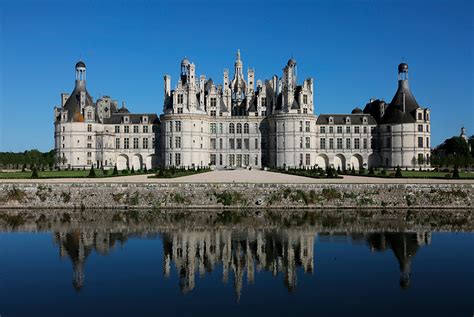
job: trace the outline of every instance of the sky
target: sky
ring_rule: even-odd
[[[288,59],[293,56],[297,60],[299,84],[307,77],[314,77],[315,99],[315,113],[349,113],[355,107],[364,107],[370,98],[379,98],[390,102],[397,88],[397,65],[403,60],[409,64],[410,87],[420,105],[431,109],[432,145],[437,145],[447,138],[459,134],[461,126],[466,126],[468,134],[474,134],[474,80],[474,1],[466,0],[398,1],[394,0],[276,1],[130,1],[44,1],[0,0],[0,151],[22,151],[35,148],[46,152],[54,147],[53,120],[54,106],[60,106],[60,92],[71,93],[74,87],[74,64],[81,59],[87,64],[87,89],[94,99],[106,94],[125,104],[132,112],[163,113],[163,75],[171,74],[172,86],[176,85],[181,58],[186,57],[195,63],[197,76],[203,74],[221,84],[223,68],[229,68],[232,77],[236,51],[241,50],[245,74],[248,67],[255,68],[256,79],[268,79],[275,74],[280,76]]]

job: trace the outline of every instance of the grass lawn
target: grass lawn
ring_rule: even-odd
[[[443,172],[429,171],[408,171],[402,170],[402,178],[439,178],[448,179],[452,178],[452,173]],[[357,174],[348,174],[346,175],[365,176],[374,177],[372,176],[381,177],[394,177],[396,171],[392,170],[387,170],[385,175],[381,175],[381,171],[376,171],[374,175],[368,175],[368,170],[363,174],[355,173]],[[460,179],[474,179],[474,173],[470,173],[460,172]]]
[[[38,171],[39,178],[86,178],[89,174],[89,170],[77,170],[71,171],[64,170],[60,171]],[[23,172],[19,171],[20,172],[0,172],[0,179],[22,179],[31,178],[32,172],[28,171]],[[108,171],[106,176],[101,169],[94,169],[96,178],[109,177],[122,176],[142,174],[144,173],[136,172],[133,174],[129,171],[126,173],[122,173],[122,171],[119,171],[118,175],[112,175],[113,169]]]
[[[165,169],[156,173],[152,176],[147,177],[150,178],[175,178],[184,176],[188,176],[190,175],[203,173],[212,171],[210,170],[212,169],[202,169],[196,170],[191,168],[186,170],[187,169],[182,169],[176,168],[178,169]]]

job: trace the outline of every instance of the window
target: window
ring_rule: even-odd
[[[179,104],[183,104],[183,94],[178,94],[177,99],[177,103]]]
[[[92,144],[90,143],[88,143],[87,146],[87,148],[92,148]]]
[[[89,124],[87,126],[87,132],[92,132],[92,126],[93,125]]]
[[[219,140],[219,148],[222,149],[223,149],[223,140],[221,137]]]
[[[212,117],[216,117],[217,115],[216,110],[212,110],[211,109],[210,114]]]
[[[171,137],[169,137],[169,148],[172,149],[173,147],[173,138]]]
[[[255,123],[254,126],[255,133],[259,133],[259,127],[258,123]]]
[[[299,131],[302,132],[303,132],[303,121],[300,121],[299,124]]]
[[[418,147],[421,148],[423,147],[423,137],[418,137]]]
[[[367,133],[367,128],[365,125],[363,128],[363,133]]]
[[[306,132],[310,132],[310,121],[306,121],[305,124],[305,130]]]
[[[210,165],[216,165],[216,154],[210,154]]]
[[[219,165],[223,165],[223,155],[221,154],[219,154]]]
[[[237,149],[242,149],[242,139],[238,138],[240,139],[236,139],[237,145]]]
[[[351,139],[350,138],[346,138],[346,149],[350,149],[351,147]]]
[[[303,137],[300,137],[299,146],[299,148],[303,148]]]
[[[423,118],[423,117],[422,113],[418,113],[418,120],[422,120]]]
[[[249,134],[249,125],[250,124],[246,123],[244,125],[244,134]]]
[[[261,116],[266,116],[267,114],[267,112],[266,111],[262,111],[261,114]]]
[[[329,141],[329,149],[334,149],[334,142],[333,138],[330,138]]]
[[[241,133],[242,133],[242,127],[241,123],[237,123],[237,129],[236,129],[238,134]]]
[[[325,126],[321,126],[320,129],[320,133],[326,133],[326,129]]]
[[[360,140],[359,138],[355,138],[354,141],[354,149],[360,149]]]
[[[217,132],[217,128],[216,123],[210,123],[210,132],[215,134]]]
[[[244,140],[244,148],[245,150],[249,150],[249,140],[250,139],[246,138]]]
[[[133,126],[133,133],[139,133],[139,127],[137,126]]]
[[[141,148],[145,149],[148,149],[148,138],[143,138],[143,145],[142,143],[143,147]]]
[[[429,141],[429,137],[426,137],[426,147],[430,147],[430,146],[429,143],[430,145]]]
[[[87,157],[92,157],[92,152],[87,152]]]
[[[306,162],[305,162],[307,166],[311,165],[310,155],[308,152],[306,155]]]
[[[337,132],[338,134],[342,134],[342,126],[337,126]]]
[[[308,98],[306,97],[308,97],[305,93],[303,96],[303,104],[305,104],[305,106],[308,102]]]
[[[178,107],[177,109],[177,113],[180,114],[184,113],[183,112],[183,108],[182,107]]]
[[[124,138],[124,149],[129,149],[129,138]]]
[[[363,140],[363,149],[367,149],[367,140],[365,137]]]
[[[387,148],[391,148],[391,137],[387,137],[386,142],[386,146]]]
[[[355,126],[354,129],[354,133],[360,133],[360,127],[359,126]]]
[[[326,140],[325,138],[321,138],[320,141],[320,149],[326,149]]]
[[[211,138],[210,141],[210,143],[211,149],[215,150],[216,148],[216,140],[215,138]]]
[[[299,165],[301,165],[299,166],[303,165],[303,153],[300,153]]]
[[[308,109],[307,108],[303,108],[303,113],[306,114],[308,113]]]
[[[346,133],[351,133],[351,127],[350,126],[346,126]]]
[[[223,125],[221,122],[219,125],[219,133],[221,133],[222,135],[223,131]]]
[[[266,97],[262,97],[261,100],[261,106],[266,106]]]
[[[234,164],[235,166],[235,156],[234,154],[230,154],[229,157],[228,162],[229,160],[229,165],[233,166]]]
[[[137,138],[133,138],[133,147],[134,149],[138,149],[139,147],[138,148],[139,139]]]
[[[129,133],[129,126],[124,126],[124,133]]]
[[[173,121],[169,121],[168,124],[169,128],[169,132],[173,132]]]
[[[92,112],[88,111],[87,114],[87,119],[90,120],[92,119]]]
[[[426,132],[429,132],[429,125],[426,125]]]
[[[256,149],[260,148],[258,146],[258,138],[255,138],[255,149]]]
[[[147,125],[144,125],[143,128],[143,133],[148,133],[149,130]]]
[[[334,133],[334,128],[335,127],[331,126],[329,128],[329,133]]]
[[[305,146],[306,148],[310,148],[310,137],[306,137],[305,140]]]
[[[210,100],[210,106],[212,107],[216,107],[217,104],[216,99],[215,97],[211,97]],[[214,112],[214,117],[215,115],[215,110]]]
[[[233,139],[229,139],[229,148],[231,149],[235,149],[235,140]]]
[[[249,165],[249,160],[250,162],[249,158],[250,158],[249,154],[246,154],[243,156],[244,160],[244,165],[247,166]]]
[[[181,137],[175,137],[175,148],[177,148],[177,149],[181,148]]]
[[[156,148],[155,147],[155,138],[152,138],[152,149]]]
[[[418,125],[418,132],[423,132],[423,125]]]
[[[176,121],[175,124],[175,131],[177,132],[181,132],[182,128],[182,126],[181,121]]]
[[[235,127],[234,123],[230,123],[229,126],[229,133],[235,133]]]
[[[259,165],[258,162],[258,155],[255,155],[255,164],[254,165],[258,166]]]
[[[336,142],[337,149],[342,149],[343,139],[341,138],[337,138],[337,144]]]
[[[88,135],[87,138],[88,141],[92,141],[92,136],[90,135]]]
[[[120,133],[120,126],[115,126],[115,133]]]
[[[175,164],[176,166],[180,166],[181,164],[181,153],[175,153]]]

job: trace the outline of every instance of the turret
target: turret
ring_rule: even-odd
[[[75,81],[76,87],[77,88],[85,88],[86,76],[86,66],[84,62],[82,61],[80,61],[76,63],[75,68],[75,77],[76,83]]]

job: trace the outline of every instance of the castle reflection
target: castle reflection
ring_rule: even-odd
[[[204,230],[195,230],[174,228],[148,232],[138,232],[140,236],[157,238],[155,234],[160,234],[163,244],[163,275],[169,278],[175,270],[179,277],[179,287],[184,294],[195,289],[197,273],[202,277],[218,268],[222,268],[222,279],[225,284],[232,279],[236,296],[239,300],[244,281],[254,283],[256,272],[267,271],[278,279],[282,272],[284,285],[291,292],[297,288],[297,272],[300,267],[304,275],[314,272],[315,242],[322,243],[330,241],[359,244],[364,243],[374,252],[392,251],[399,265],[401,288],[408,288],[410,284],[410,273],[412,260],[420,247],[430,244],[432,235],[427,232],[392,232],[370,233],[325,233],[306,228],[254,229],[213,228]],[[60,257],[70,257],[73,265],[73,286],[78,291],[84,286],[85,264],[88,257],[93,251],[104,256],[118,244],[123,246],[131,236],[136,236],[137,232],[126,230],[115,232],[97,229],[93,230],[74,229],[69,231],[55,233],[55,241],[59,247]]]

